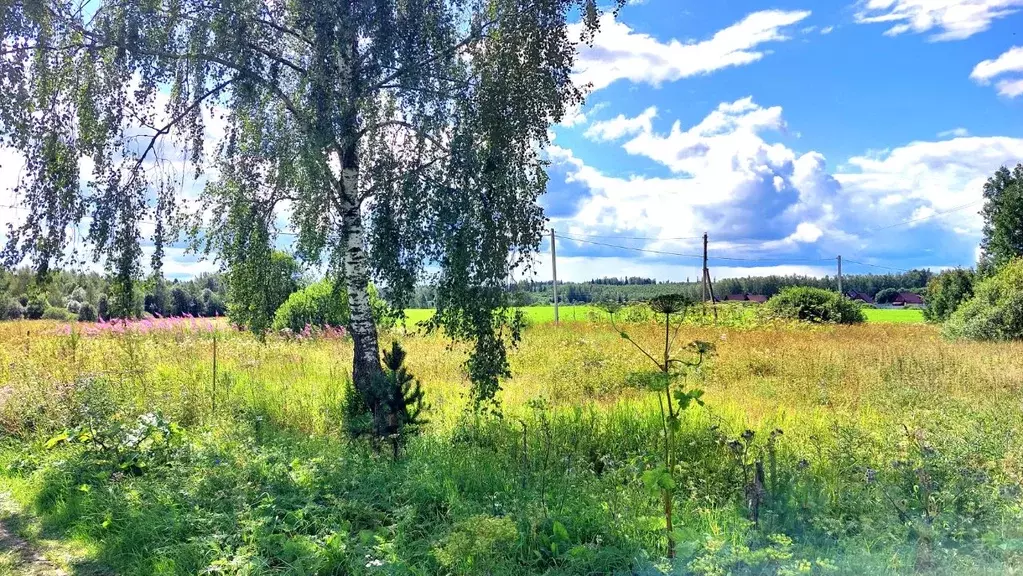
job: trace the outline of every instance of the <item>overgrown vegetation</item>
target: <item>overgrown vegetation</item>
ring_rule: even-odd
[[[767,302],[766,309],[769,314],[781,318],[817,323],[855,324],[867,320],[857,304],[840,294],[826,290],[809,287],[790,287],[783,290]]]
[[[972,270],[956,269],[944,271],[931,279],[927,286],[927,305],[923,311],[924,316],[929,322],[940,323],[946,321],[962,303],[972,298],[975,274]]]
[[[973,297],[961,304],[950,316],[944,326],[943,333],[952,338],[965,338],[979,340],[1016,340],[1023,339],[1023,259],[1016,259],[1006,264],[991,276],[982,280],[975,286]]]
[[[60,334],[52,322],[0,324],[0,425],[7,440],[0,445],[0,485],[42,520],[45,538],[78,538],[98,561],[120,574],[325,574],[438,573],[471,574],[792,574],[1002,574],[1019,568],[1022,518],[1018,393],[1023,349],[1019,343],[948,342],[930,326],[682,325],[675,342],[715,342],[712,370],[672,382],[671,391],[705,392],[672,422],[671,512],[676,559],[669,562],[662,487],[666,434],[660,406],[666,388],[644,386],[653,364],[602,322],[531,326],[509,359],[516,374],[501,391],[503,419],[464,412],[469,401],[460,354],[451,354],[443,336],[392,335],[407,353],[400,365],[421,380],[426,401],[420,434],[405,436],[397,461],[387,438],[383,455],[364,442],[345,442],[337,425],[344,420],[340,393],[353,349],[334,339],[268,337],[265,344],[223,326],[217,334],[217,382],[213,385],[213,332]],[[663,345],[666,325],[649,319],[621,325],[634,342]]]

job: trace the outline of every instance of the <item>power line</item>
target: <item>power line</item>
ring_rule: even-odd
[[[588,238],[609,239],[634,240],[698,240],[702,238],[701,236],[689,237],[660,237],[638,236],[629,236],[607,235],[594,234],[572,233],[575,236],[580,236]]]
[[[685,258],[702,259],[702,255],[686,254],[676,252],[630,247],[611,244],[589,240],[558,234],[556,237],[583,243],[613,248],[639,252],[673,256]],[[708,259],[716,260],[750,262],[815,262],[830,261],[830,258],[748,258],[721,256],[712,256]]]
[[[985,200],[981,199],[946,210],[932,213],[928,215],[900,222],[872,230],[872,232],[877,232],[893,228],[904,225],[927,220],[939,216],[955,212],[984,202]]]
[[[665,251],[623,246],[594,241],[577,238],[570,236],[566,236],[557,233],[554,237],[589,244],[613,248],[632,251],[688,258],[702,259],[702,256],[696,255]]]
[[[884,269],[901,272],[909,272],[909,270],[893,267],[873,264],[851,260],[846,258],[844,262],[882,269]]]

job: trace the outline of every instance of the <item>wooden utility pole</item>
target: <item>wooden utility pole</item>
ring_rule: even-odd
[[[708,235],[706,232],[703,236],[703,299],[705,306],[708,299],[711,303],[711,307],[714,315],[715,321],[717,320],[717,312],[711,278],[709,273],[708,260]]]
[[[843,294],[842,279],[842,256],[838,254],[837,259],[837,278],[838,290],[839,294]]]
[[[708,255],[708,235],[706,232],[703,236],[703,261],[702,272],[703,292],[703,296],[702,298],[705,305],[708,299],[709,291]]]
[[[215,331],[213,334],[213,360],[212,373],[212,412],[215,417],[216,414],[217,384],[217,336]]]
[[[555,229],[552,227],[550,231],[551,248],[552,256],[552,276],[554,315],[554,321],[555,325],[559,325],[559,314],[558,301],[557,282],[556,259],[556,238]]]

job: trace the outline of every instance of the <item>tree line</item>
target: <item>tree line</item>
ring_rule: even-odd
[[[653,278],[604,278],[580,282],[558,281],[558,302],[564,304],[582,304],[611,301],[623,303],[649,300],[665,294],[683,293],[697,300],[701,299],[703,288],[701,282],[665,282]],[[719,298],[734,294],[757,294],[770,297],[790,286],[805,286],[837,291],[839,285],[835,276],[816,277],[799,275],[772,275],[770,276],[719,279],[713,282],[714,295]],[[929,270],[916,269],[901,273],[843,275],[842,286],[844,292],[855,291],[864,293],[872,297],[885,290],[910,291],[923,294],[926,286],[935,274]],[[544,305],[554,303],[552,281],[521,280],[508,285],[508,289],[518,305]],[[432,308],[433,289],[429,286],[418,286],[412,300],[413,308]]]
[[[28,266],[14,269],[0,268],[0,319],[39,319],[95,321],[99,319],[138,318],[144,315],[214,317],[227,315],[227,281],[222,273],[204,273],[187,280],[167,280],[159,276],[132,285],[133,298],[127,299],[121,298],[115,284],[109,276],[95,272],[80,272],[64,270],[52,270],[43,278]]]

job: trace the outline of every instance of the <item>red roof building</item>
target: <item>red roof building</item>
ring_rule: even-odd
[[[767,296],[750,294],[746,293],[747,294],[731,294],[727,295],[722,299],[725,301],[745,301],[757,303],[764,303],[768,300]]]
[[[873,298],[866,293],[853,290],[846,293],[846,295],[849,299],[854,301],[858,300],[863,302],[867,304],[873,304],[874,302]]]
[[[924,301],[922,297],[915,293],[904,291],[898,293],[893,299],[891,303],[895,306],[916,305],[924,305]]]

